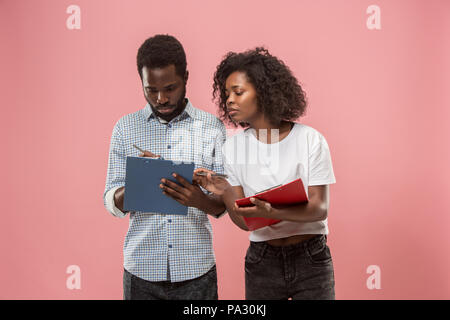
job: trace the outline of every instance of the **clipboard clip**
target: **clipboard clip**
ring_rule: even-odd
[[[268,188],[262,191],[255,193],[255,195],[268,191],[272,189],[274,189],[278,187],[282,186],[282,184],[278,184],[280,185],[277,185],[273,187]]]

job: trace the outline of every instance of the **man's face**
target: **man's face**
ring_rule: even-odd
[[[184,110],[185,106],[186,83],[188,76],[187,70],[184,78],[180,77],[177,73],[174,65],[170,65],[166,67],[150,69],[144,66],[142,70],[142,81],[145,98],[150,105],[155,115],[167,121],[171,120],[180,114]]]

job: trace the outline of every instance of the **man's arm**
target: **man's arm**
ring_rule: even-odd
[[[177,174],[173,174],[174,177],[180,184],[175,183],[167,179],[161,179],[160,187],[163,193],[164,194],[172,198],[181,204],[190,207],[194,207],[204,212],[213,216],[216,216],[220,214],[225,210],[225,206],[219,197],[212,195],[205,194],[197,184],[192,184],[179,175]]]
[[[104,197],[104,204],[106,209],[113,215],[119,217],[123,217],[127,214],[123,212],[123,199],[125,179],[126,156],[123,144],[122,133],[120,124],[120,120],[114,127],[111,138],[108,161],[108,165],[105,189],[103,197]],[[121,200],[116,203],[115,194],[118,189],[121,189],[119,194],[122,194]]]
[[[220,197],[217,196],[213,194],[205,194],[207,200],[206,200],[204,205],[203,208],[197,208],[212,216],[216,218],[222,214],[226,210],[225,206]]]
[[[109,212],[114,216],[121,218],[124,218],[127,214],[129,212],[124,212],[121,210],[115,205],[114,196],[115,192],[121,187],[117,186],[119,187],[114,187],[107,191],[104,197],[104,201],[105,207],[107,210]]]

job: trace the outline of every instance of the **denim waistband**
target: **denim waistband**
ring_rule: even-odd
[[[318,251],[322,250],[324,246],[327,242],[327,235],[319,234],[307,240],[298,243],[285,246],[272,246],[264,242],[250,242],[250,246],[252,247],[252,250],[255,250],[263,254],[263,250],[266,253],[271,255],[288,254],[292,252],[302,252],[309,251],[310,254],[314,254],[317,250]]]

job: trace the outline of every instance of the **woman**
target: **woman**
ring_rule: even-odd
[[[306,102],[303,90],[287,66],[262,47],[242,53],[229,52],[218,66],[214,76],[213,95],[218,103],[222,118],[247,129],[227,139],[223,151],[227,179],[212,175],[212,171],[201,168],[194,172],[206,172],[207,176],[194,175],[194,180],[203,187],[221,197],[233,222],[243,230],[248,230],[244,217],[262,217],[281,220],[281,222],[250,232],[250,244],[245,259],[245,277],[246,299],[334,299],[334,275],[332,259],[326,241],[328,232],[327,219],[329,204],[329,184],[335,183],[330,154],[326,140],[320,133],[311,127],[292,122],[305,113]],[[271,206],[268,202],[252,198],[253,207],[237,207],[235,200],[253,195],[265,189],[290,182],[299,178],[303,180],[309,199],[307,203],[282,207]]]

